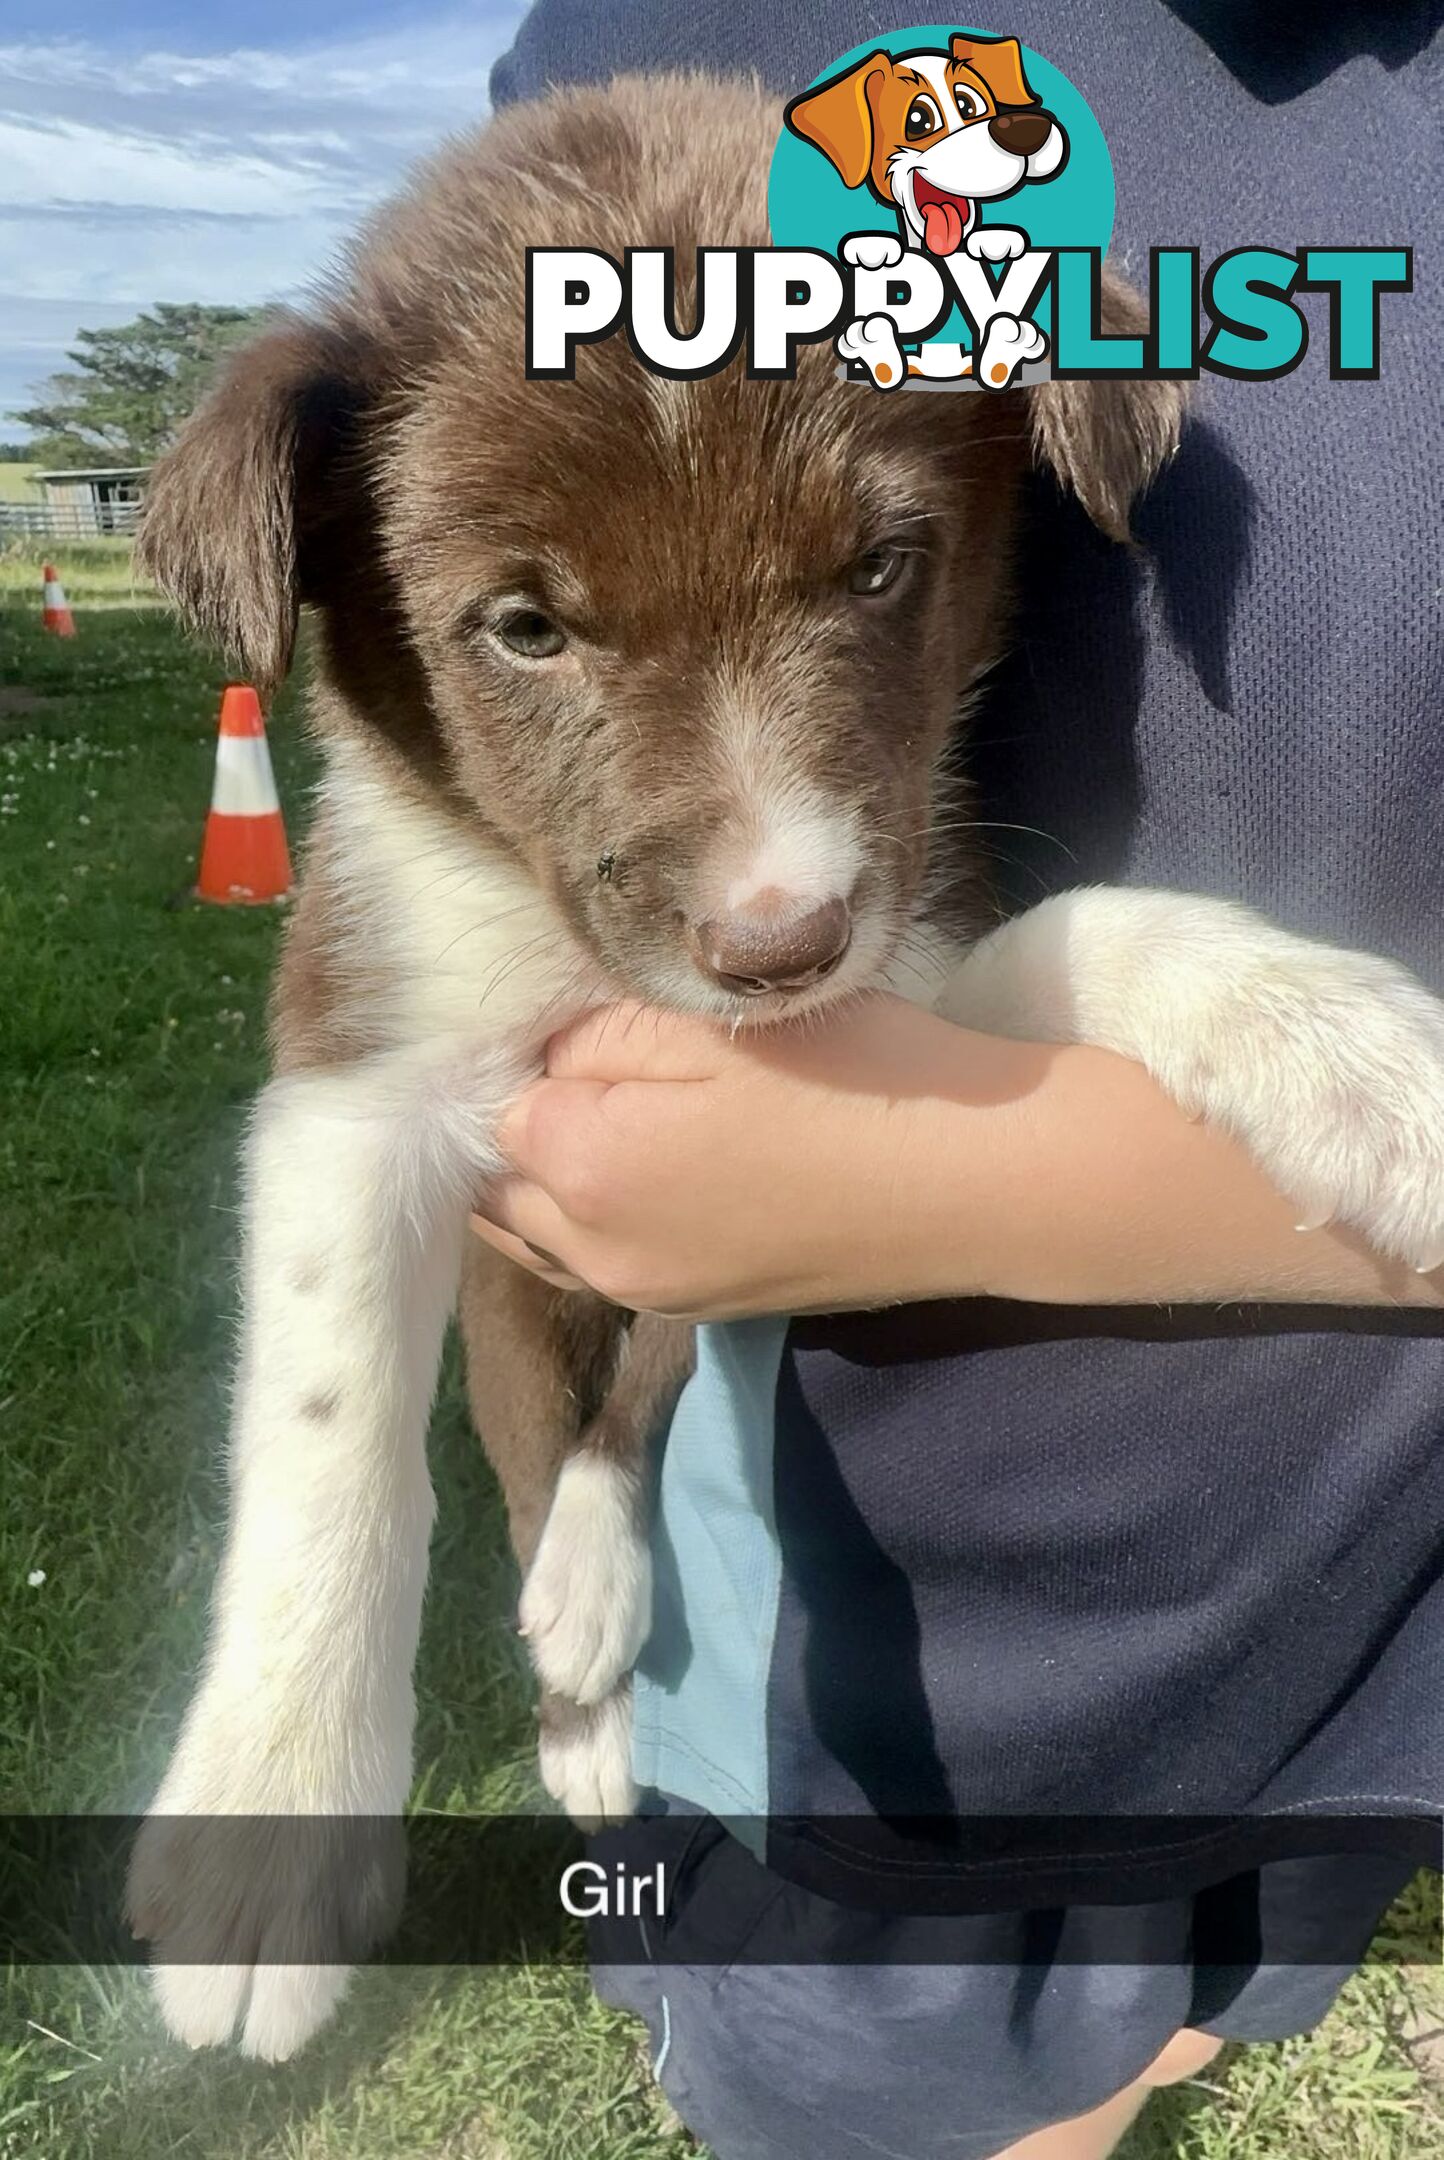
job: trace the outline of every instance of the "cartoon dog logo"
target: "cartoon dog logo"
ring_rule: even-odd
[[[1029,242],[1021,228],[978,223],[978,204],[1010,197],[1029,182],[1053,179],[1069,156],[1066,133],[1027,81],[1017,39],[953,34],[947,50],[891,54],[882,50],[790,101],[784,117],[790,130],[824,154],[849,189],[864,186],[897,213],[901,238],[880,258],[877,239],[857,259],[878,267],[901,259],[903,246],[944,259],[962,249],[980,261],[1003,263],[1023,253]],[[1011,378],[1017,366],[1046,353],[1047,339],[1032,323],[998,315],[989,326],[988,350],[979,355],[979,374],[993,386]],[[881,387],[900,380],[903,365],[885,316],[849,326],[837,347],[845,358],[863,360]],[[972,372],[971,357],[954,348],[933,347],[931,362],[911,360],[906,372],[948,378]]]

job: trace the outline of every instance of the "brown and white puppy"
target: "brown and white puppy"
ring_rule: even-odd
[[[312,713],[326,776],[274,1003],[275,1076],[259,1102],[247,1147],[242,1339],[231,1445],[231,1515],[204,1669],[132,1870],[132,1915],[154,1946],[163,2012],[182,2038],[285,2057],[325,2018],[388,1902],[373,1826],[402,1809],[411,1777],[412,1681],[433,1505],[423,1445],[444,1327],[460,1297],[473,1399],[527,1573],[522,1609],[545,1690],[544,1775],[574,1813],[611,1814],[630,1806],[627,1671],[648,1623],[644,1447],[688,1363],[685,1330],[558,1294],[487,1256],[465,1232],[470,1195],[496,1163],[496,1120],[548,1030],[619,990],[735,1024],[773,1024],[885,985],[984,1028],[1105,1043],[1142,1060],[1188,1104],[1232,1127],[1317,1218],[1337,1213],[1418,1262],[1444,1247],[1444,1026],[1438,1006],[1395,968],[1291,939],[1227,904],[1138,892],[1069,894],[988,935],[978,865],[937,832],[945,749],[972,689],[1007,641],[1007,569],[1018,479],[1032,458],[1051,466],[1111,535],[1174,445],[1181,412],[1170,385],[1049,383],[994,399],[883,396],[837,381],[829,354],[804,352],[797,381],[653,378],[619,339],[588,350],[571,381],[527,381],[521,339],[524,252],[530,245],[765,244],[765,185],[779,109],[745,84],[637,79],[511,111],[436,161],[364,235],[314,315],[282,318],[242,355],[156,474],[140,539],[144,566],[267,689],[289,666],[301,603],[315,611]],[[203,1832],[218,1817],[241,1823],[224,1865]],[[266,1829],[296,1816],[320,1821],[314,1842]]]

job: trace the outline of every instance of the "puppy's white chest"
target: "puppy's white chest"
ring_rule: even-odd
[[[338,872],[351,942],[370,979],[367,996],[381,1005],[388,1033],[404,1044],[453,1035],[505,1037],[560,1023],[599,993],[599,973],[549,899],[520,865],[461,830],[448,817],[398,793],[345,753],[332,759],[324,792],[341,842]]]

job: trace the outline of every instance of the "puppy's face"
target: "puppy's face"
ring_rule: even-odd
[[[444,358],[388,460],[383,531],[454,779],[483,826],[521,857],[614,979],[651,1000],[754,1019],[815,1005],[876,979],[915,913],[927,867],[937,766],[962,690],[999,650],[1005,529],[1023,447],[1019,421],[971,402],[945,425],[925,401],[862,397],[823,361],[793,383],[748,382],[738,371],[691,384],[648,378],[622,343],[584,355],[582,382],[504,386],[470,349]]]
[[[1174,441],[1177,393],[1165,386],[1058,384],[996,397],[880,395],[840,380],[830,351],[804,350],[795,382],[748,381],[740,363],[695,384],[651,377],[620,337],[582,350],[574,381],[527,381],[522,364],[523,265],[528,245],[671,246],[678,250],[677,320],[690,320],[692,249],[766,242],[765,179],[779,112],[749,85],[691,81],[632,81],[515,110],[433,167],[354,252],[348,286],[323,317],[280,325],[244,354],[154,477],[141,534],[141,560],[199,624],[229,644],[264,690],[286,671],[300,600],[318,612],[322,727],[379,745],[398,778],[528,869],[614,983],[652,1000],[746,1020],[805,1010],[875,982],[904,942],[935,872],[940,756],[969,687],[1002,650],[1014,496],[1030,447],[1064,474],[1109,531],[1125,530],[1128,500]]]

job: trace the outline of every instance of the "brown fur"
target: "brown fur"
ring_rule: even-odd
[[[464,1264],[459,1316],[466,1342],[488,1352],[468,1359],[468,1385],[472,1413],[504,1492],[513,1547],[524,1569],[539,1542],[552,1489],[563,1459],[579,1444],[634,1459],[639,1443],[651,1438],[691,1367],[691,1330],[657,1315],[627,1316],[603,1301],[553,1289],[475,1241]]]

